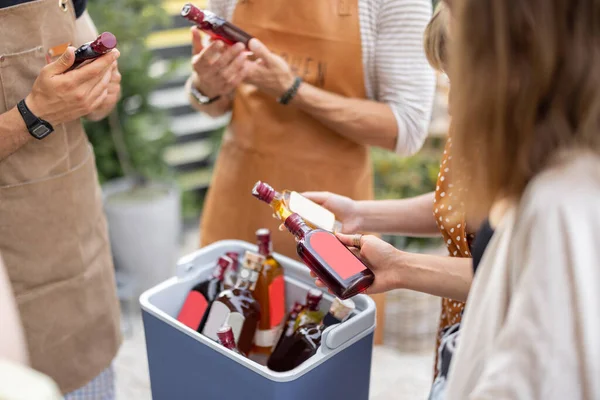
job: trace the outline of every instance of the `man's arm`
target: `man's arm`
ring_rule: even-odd
[[[14,108],[0,115],[0,161],[2,161],[28,142],[33,139],[33,138],[28,131],[23,119],[15,106]]]

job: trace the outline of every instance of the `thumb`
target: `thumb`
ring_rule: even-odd
[[[63,73],[67,71],[73,64],[75,60],[75,56],[74,53],[76,48],[69,46],[65,52],[61,56],[59,59],[49,65],[49,70],[52,75],[58,75]]]
[[[202,41],[202,37],[200,31],[197,27],[193,26],[191,30],[192,34],[192,55],[196,55],[200,53],[203,49],[204,47]]]
[[[249,50],[253,52],[256,58],[259,58],[261,62],[264,67],[268,67],[270,61],[272,57],[272,54],[266,46],[262,42],[255,38],[250,40],[250,41],[248,46]]]

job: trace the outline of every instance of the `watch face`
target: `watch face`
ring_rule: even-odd
[[[52,132],[52,129],[48,128],[48,127],[42,124],[40,124],[31,130],[32,135],[39,139],[43,138]]]

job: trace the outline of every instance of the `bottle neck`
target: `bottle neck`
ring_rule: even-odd
[[[304,221],[298,214],[294,213],[285,219],[284,224],[289,231],[299,240],[304,239],[308,233],[312,230]]]

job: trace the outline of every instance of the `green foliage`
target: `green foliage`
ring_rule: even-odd
[[[438,138],[429,138],[419,153],[411,157],[402,158],[391,152],[379,149],[372,149],[372,157],[374,170],[375,192],[376,199],[397,199],[413,197],[435,190],[443,147],[443,140]],[[400,248],[411,246],[421,247],[439,243],[438,239],[409,238],[399,237],[386,237],[386,240]]]
[[[150,71],[153,60],[153,55],[146,45],[145,40],[155,29],[165,26],[169,23],[169,18],[162,8],[160,0],[88,0],[88,10],[99,31],[111,31],[117,38],[120,52],[119,67],[122,77],[122,98],[117,107],[118,119],[111,124],[108,119],[97,122],[85,122],[86,130],[96,153],[96,160],[101,182],[125,175],[119,162],[112,133],[115,133],[114,124],[120,125],[129,158],[135,171],[146,178],[164,178],[169,175],[169,170],[162,158],[165,147],[174,140],[169,130],[167,116],[149,104],[148,97],[163,77],[155,77]]]

